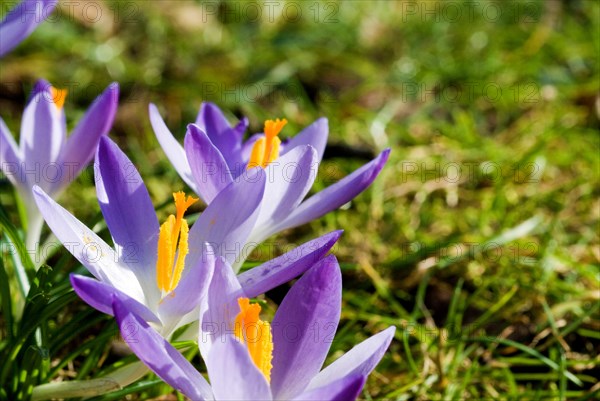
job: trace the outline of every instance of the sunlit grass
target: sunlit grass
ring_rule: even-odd
[[[174,191],[185,188],[156,142],[147,118],[147,103],[156,102],[175,135],[182,141],[186,124],[193,121],[202,100],[214,101],[235,116],[248,115],[254,133],[266,118],[286,117],[289,122],[281,136],[290,136],[321,115],[329,118],[331,145],[313,192],[337,181],[385,147],[394,149],[387,167],[371,189],[342,210],[279,236],[255,252],[253,260],[276,255],[289,243],[300,243],[341,227],[346,232],[333,250],[342,264],[344,283],[342,320],[328,360],[333,360],[359,341],[391,324],[398,327],[395,341],[365,388],[364,399],[464,399],[583,400],[598,397],[599,349],[599,204],[598,41],[599,5],[592,1],[511,2],[497,19],[486,18],[481,9],[493,3],[482,1],[469,20],[452,21],[438,2],[438,17],[423,13],[424,3],[415,3],[415,13],[402,1],[319,2],[319,18],[306,2],[300,21],[250,22],[238,3],[221,3],[217,19],[201,4],[185,1],[137,2],[125,8],[117,2],[102,3],[108,19],[90,24],[78,19],[42,25],[33,37],[0,62],[0,115],[16,134],[27,93],[36,78],[43,77],[60,86],[73,86],[66,105],[69,124],[79,119],[88,103],[111,81],[121,82],[121,106],[111,135],[139,168],[156,205],[166,205]],[[15,321],[13,315],[25,305],[13,273],[14,260],[4,255],[2,274],[1,352],[23,342],[9,363],[32,374],[9,382],[22,388],[49,380],[92,379],[118,361],[116,325],[106,317],[84,305],[69,289],[68,272],[84,270],[61,248],[38,277],[46,287],[38,301],[26,304],[32,320]],[[101,225],[90,168],[61,198],[61,203],[108,239]],[[93,400],[152,398],[175,392],[150,376],[129,388]],[[19,224],[11,186],[2,179],[2,243]],[[285,288],[266,295],[278,303]],[[453,1],[464,13],[468,4]],[[39,326],[42,339],[33,338]]]

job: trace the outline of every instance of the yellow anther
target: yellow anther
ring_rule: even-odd
[[[264,132],[266,137],[268,138],[272,138],[276,137],[287,123],[286,119],[278,119],[274,120],[266,120],[264,126]]]
[[[185,258],[188,252],[188,236],[189,228],[187,222],[183,217],[186,210],[194,203],[199,200],[190,196],[186,198],[185,194],[181,191],[173,194],[176,207],[176,215],[170,215],[160,228],[158,243],[158,254],[156,267],[157,273],[157,285],[160,290],[166,293],[173,291],[177,286],[180,280],[184,266]]]
[[[180,191],[173,194],[176,208],[177,216],[178,221],[182,219],[184,214],[190,206],[200,199],[190,196],[186,197],[185,193],[182,191]]]
[[[240,311],[235,320],[234,335],[244,344],[246,344],[252,360],[268,381],[270,383],[270,375],[272,367],[272,359],[273,345],[271,327],[269,323],[259,319],[261,308],[259,304],[250,304],[249,298],[239,298],[238,303],[240,307]]]
[[[54,103],[58,110],[61,110],[64,106],[68,92],[68,90],[66,89],[58,89],[54,87],[50,87],[51,94],[53,103]]]
[[[287,119],[278,120],[265,120],[264,131],[265,136],[256,141],[252,149],[248,165],[248,169],[259,166],[265,168],[270,163],[279,157],[279,152],[281,141],[278,136],[282,129],[287,123]]]

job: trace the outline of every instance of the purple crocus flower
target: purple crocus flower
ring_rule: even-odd
[[[213,278],[202,317],[202,324],[223,328],[221,333],[201,331],[199,339],[200,349],[207,367],[210,385],[191,364],[155,331],[118,295],[113,298],[114,313],[125,341],[141,360],[162,379],[193,400],[329,400],[350,401],[357,398],[369,373],[374,369],[392,340],[395,330],[393,326],[364,341],[321,371],[339,320],[341,304],[341,273],[335,257],[328,256],[317,263],[295,283],[279,307],[271,325],[255,318],[260,309],[257,305],[249,305],[241,287],[224,259],[217,259]]]
[[[7,14],[2,22],[0,22],[0,58],[9,52],[30,35],[40,23],[42,23],[53,11],[59,0],[23,0]]]
[[[100,140],[96,156],[96,186],[99,203],[114,243],[112,248],[92,231],[49,197],[40,187],[33,188],[36,202],[48,225],[63,244],[96,278],[72,275],[71,282],[78,295],[91,306],[105,313],[112,314],[111,294],[117,294],[126,301],[128,306],[167,337],[179,326],[197,320],[200,300],[206,295],[214,269],[215,257],[221,254],[233,261],[238,255],[229,251],[237,244],[245,241],[257,217],[264,188],[264,177],[259,174],[254,182],[244,181],[233,183],[222,191],[213,203],[207,207],[189,231],[184,216],[185,210],[194,200],[179,193],[174,194],[177,213],[171,216],[160,226],[147,189],[133,164],[114,142],[105,137]],[[304,245],[297,249],[240,275],[239,280],[252,296],[256,296],[301,274],[317,260],[324,256],[337,240],[341,232],[334,232]]]
[[[177,141],[166,126],[155,105],[151,104],[149,109],[151,124],[164,151],[184,181],[209,205],[221,190],[234,181],[246,179],[246,172],[254,166],[260,166],[264,169],[267,181],[260,214],[248,239],[249,243],[256,245],[277,232],[303,224],[320,217],[350,201],[370,185],[382,169],[389,156],[389,149],[384,151],[372,161],[326,189],[304,200],[316,178],[316,173],[327,142],[328,122],[324,117],[319,119],[286,142],[279,141],[278,134],[285,124],[285,120],[270,121],[265,122],[265,133],[254,135],[244,143],[243,135],[249,124],[245,118],[236,125],[231,126],[219,108],[211,103],[203,103],[195,123],[188,126],[183,148]],[[233,267],[240,267],[240,262]]]
[[[23,113],[19,146],[14,139],[4,122],[0,117],[0,168],[15,187],[24,202],[28,218],[27,237],[26,244],[28,249],[33,249],[41,231],[43,220],[37,208],[31,191],[34,185],[39,186],[53,198],[57,198],[70,182],[76,178],[92,158],[100,137],[107,135],[112,125],[117,110],[119,91],[118,84],[113,83],[97,98],[67,138],[66,121],[63,107],[67,94],[66,90],[57,90],[46,81],[41,80],[36,83],[30,100]]]

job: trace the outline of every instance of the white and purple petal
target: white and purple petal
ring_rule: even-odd
[[[350,375],[359,375],[368,376],[379,362],[388,348],[394,336],[395,331],[395,327],[391,326],[357,345],[341,357],[328,366],[313,378],[308,387],[310,389],[318,388]]]
[[[182,317],[200,306],[200,302],[206,298],[208,293],[210,284],[215,270],[215,259],[214,250],[207,244],[203,244],[202,257],[196,261],[195,266],[187,263],[183,271],[182,276],[176,288],[170,293],[163,297],[159,303],[158,308],[159,315],[166,326],[171,326],[175,327],[180,321]]]
[[[341,272],[335,256],[328,256],[320,261],[303,275],[292,287],[278,309],[272,322],[273,338],[273,367],[271,377],[271,388],[275,399],[291,399],[302,393],[312,379],[320,370],[326,357],[338,325],[341,309]]]
[[[63,148],[66,134],[64,111],[56,107],[49,87],[47,90],[41,91],[34,96],[26,107],[22,118],[20,144],[26,171],[32,171],[34,174],[28,174],[25,178],[29,186],[37,185],[47,191],[52,193],[56,187],[60,185],[60,174],[49,173],[59,171],[60,167],[57,162]]]
[[[300,203],[310,189],[316,177],[318,167],[316,151],[311,145],[297,147],[268,165],[264,170],[267,180],[262,204],[258,219],[250,237],[249,241],[260,243],[276,232],[271,228],[277,226],[279,222],[285,220]]]
[[[158,301],[158,290],[155,271],[159,225],[154,208],[147,189],[142,179],[134,165],[112,140],[106,137],[102,137],[99,144],[96,157],[96,186],[98,201],[114,242],[120,260],[129,266],[136,275],[141,283],[150,302]]]
[[[306,391],[292,401],[355,401],[363,387],[367,377],[362,375],[350,375],[321,387]]]
[[[160,323],[160,319],[145,305],[121,291],[110,285],[89,277],[71,274],[70,281],[74,290],[81,299],[94,308],[106,314],[113,315],[112,298],[113,295],[119,295],[128,308],[146,321],[151,322]]]
[[[266,178],[263,170],[257,167],[251,170],[241,178],[233,182],[220,192],[214,200],[204,211],[190,230],[189,235],[190,251],[187,257],[188,262],[200,256],[194,244],[208,243],[212,245],[217,255],[224,256],[231,265],[237,262],[244,249],[249,235],[256,222],[264,192]]]
[[[277,231],[298,226],[318,218],[350,201],[367,188],[376,178],[384,166],[389,156],[390,150],[388,149],[381,153],[378,157],[341,180],[312,196],[308,199],[304,201],[283,221],[272,231]]]
[[[27,103],[29,103],[38,93],[50,90],[52,88],[52,84],[48,81],[44,79],[38,79],[35,83],[30,94],[30,95],[29,99]]]
[[[113,308],[116,319],[123,338],[138,358],[163,380],[194,401],[213,400],[212,390],[209,385],[199,372],[167,341],[147,324],[143,319],[131,310],[122,298],[117,295],[113,297]]]
[[[269,401],[273,399],[267,380],[254,364],[246,347],[242,344],[232,335],[224,335],[217,340],[206,359],[206,364],[215,400],[256,401]]]
[[[308,242],[282,255],[238,275],[238,279],[248,297],[252,298],[262,294],[299,276],[325,256],[337,241],[343,232],[338,230]]]
[[[247,296],[244,292],[231,267],[224,258],[219,257],[215,264],[215,269],[214,273],[207,296],[202,300],[199,317],[200,330],[198,340],[200,351],[203,357],[207,357],[215,341],[226,333],[232,331],[235,318],[239,312],[238,299],[242,297],[246,298]]]
[[[320,118],[314,122],[299,133],[288,140],[282,143],[282,148],[281,155],[284,155],[296,147],[306,145],[310,145],[316,150],[318,163],[321,161],[327,144],[329,130],[328,125],[328,120],[325,118]]]
[[[196,184],[183,147],[176,139],[167,127],[158,110],[154,104],[150,104],[149,109],[150,121],[155,134],[159,143],[173,166],[180,176],[195,193],[199,193],[199,190]]]
[[[40,187],[34,187],[33,192],[36,203],[47,224],[56,236],[67,249],[81,263],[99,280],[116,288],[142,303],[145,299],[142,289],[135,275],[128,267],[121,264],[114,250],[105,243],[101,238],[53,200]]]
[[[210,140],[221,153],[231,170],[237,170],[242,161],[240,157],[243,135],[248,125],[248,120],[244,118],[238,123],[236,127],[232,127],[220,109],[215,104],[208,102],[204,102],[201,106],[196,123],[207,135]]]
[[[221,190],[234,181],[229,168],[219,149],[212,143],[204,131],[194,124],[189,124],[184,142],[184,147],[189,165],[200,193],[198,194],[206,204],[210,204]]]
[[[111,128],[117,111],[119,92],[119,85],[113,82],[101,95],[97,97],[73,130],[66,142],[65,147],[60,158],[63,168],[63,172],[69,172],[63,176],[62,185],[65,185],[77,177],[81,171],[93,159],[99,141],[101,137],[107,135]]]

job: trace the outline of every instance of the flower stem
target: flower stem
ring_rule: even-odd
[[[138,361],[118,369],[106,376],[99,378],[88,380],[80,380],[49,383],[36,386],[33,390],[31,401],[39,401],[53,399],[59,399],[79,397],[89,397],[103,394],[120,389],[136,381],[148,373],[148,369],[143,363]]]

